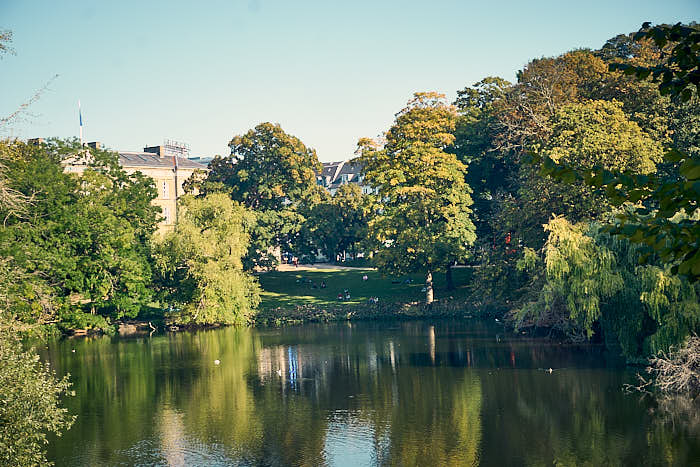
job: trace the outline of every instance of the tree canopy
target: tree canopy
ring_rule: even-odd
[[[213,193],[204,197],[184,196],[180,199],[180,216],[177,229],[169,233],[155,245],[154,254],[158,276],[157,281],[163,291],[163,298],[172,308],[170,319],[179,324],[244,324],[248,322],[259,302],[259,287],[256,280],[249,274],[243,271],[242,257],[247,253],[250,231],[255,221],[254,215],[238,203],[233,202],[225,193]]]
[[[231,155],[223,158],[217,157],[211,163],[208,179],[202,185],[205,193],[222,188],[229,193],[232,199],[257,212],[257,225],[252,234],[251,248],[248,255],[249,265],[270,266],[275,262],[271,249],[288,248],[294,241],[304,220],[299,211],[300,206],[313,201],[317,196],[318,191],[315,174],[321,169],[315,150],[306,147],[299,139],[286,133],[279,124],[261,123],[243,135],[236,136],[230,141]]]
[[[467,257],[468,247],[475,239],[474,226],[470,218],[471,191],[465,180],[466,166],[445,150],[454,140],[453,134],[457,117],[456,108],[445,103],[444,95],[432,92],[416,93],[405,108],[397,114],[395,122],[386,134],[386,142],[382,147],[368,139],[359,140],[359,149],[366,179],[378,192],[381,203],[369,227],[369,234],[375,245],[374,261],[382,271],[395,274],[420,271],[426,273],[426,300],[429,304],[433,300],[432,273],[446,268],[453,260]]]
[[[149,286],[151,277],[148,242],[158,220],[158,209],[150,204],[156,195],[152,180],[140,174],[128,175],[118,166],[115,154],[91,148],[81,148],[72,142],[54,140],[44,144],[26,144],[19,142],[6,142],[3,147],[13,155],[7,163],[7,173],[12,189],[31,201],[21,214],[5,210],[5,223],[0,229],[0,252],[13,266],[35,278],[28,283],[41,284],[51,297],[49,306],[68,327],[83,327],[88,324],[105,326],[102,316],[112,319],[136,316],[142,306],[150,300]],[[81,175],[64,173],[61,160],[87,152],[92,165]]]

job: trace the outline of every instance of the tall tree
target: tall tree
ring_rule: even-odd
[[[261,123],[243,135],[235,136],[229,144],[231,155],[223,158],[216,157],[210,164],[211,170],[207,180],[203,185],[205,193],[223,186],[230,194],[231,198],[257,213],[257,226],[252,235],[251,247],[248,256],[251,265],[269,266],[274,264],[274,257],[270,254],[272,249],[289,248],[301,228],[303,217],[300,213],[300,205],[311,202],[316,195],[317,185],[315,175],[321,168],[315,150],[308,148],[297,138],[284,132],[279,124]]]
[[[499,137],[502,127],[499,122],[499,117],[503,108],[506,95],[512,84],[498,77],[488,77],[470,87],[458,91],[455,103],[459,113],[455,133],[455,140],[449,149],[468,167],[467,182],[474,192],[474,220],[477,230],[477,238],[489,239],[492,233],[488,221],[492,214],[497,194],[506,189],[516,168],[508,159],[505,154],[494,147],[494,143]]]
[[[432,275],[435,271],[444,270],[455,260],[466,258],[468,247],[475,241],[474,226],[470,218],[471,191],[465,180],[466,166],[445,150],[454,140],[453,134],[457,117],[456,109],[446,103],[444,95],[433,92],[415,93],[405,109],[398,113],[395,122],[386,135],[386,143],[381,147],[371,140],[363,139],[358,143],[367,181],[377,189],[382,202],[377,214],[370,223],[370,235],[374,242],[376,252],[374,258],[379,269],[388,273],[424,272],[426,276],[426,303],[433,303],[433,291]]]

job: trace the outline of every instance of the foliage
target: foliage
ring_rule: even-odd
[[[633,173],[648,174],[656,170],[656,163],[661,160],[661,147],[633,121],[629,120],[622,110],[621,104],[614,101],[589,101],[581,104],[567,104],[556,111],[551,120],[551,136],[542,145],[540,153],[555,163],[582,170],[601,166],[609,170],[624,170]],[[536,233],[523,235],[531,246],[540,247],[530,239],[539,233],[539,225],[545,224],[552,213],[577,221],[588,219],[597,219],[612,208],[605,197],[585,186],[569,183],[564,179],[558,183],[532,173],[528,164],[521,167],[520,196],[523,216],[530,225],[538,227]]]
[[[301,205],[311,203],[317,195],[315,172],[320,170],[320,164],[314,150],[306,147],[299,139],[284,132],[279,124],[261,123],[243,135],[236,136],[230,141],[231,155],[223,158],[217,157],[210,164],[211,170],[207,179],[202,185],[204,194],[225,188],[233,200],[256,212],[258,219],[255,229],[251,232],[252,240],[248,257],[250,266],[274,266],[275,260],[270,249],[280,248],[289,249],[300,229],[304,219],[299,212]]]
[[[498,193],[507,187],[512,175],[513,167],[502,152],[494,150],[494,143],[500,134],[499,116],[505,96],[512,84],[498,77],[488,77],[470,87],[458,91],[455,103],[458,113],[455,131],[455,140],[447,151],[452,152],[468,167],[466,181],[473,191],[473,217],[476,228],[477,241],[491,238],[493,231],[488,219],[493,215]]]
[[[17,292],[25,299],[50,295],[61,320],[78,324],[84,321],[81,310],[109,318],[133,317],[150,298],[149,238],[155,229],[158,210],[149,203],[157,195],[151,179],[140,174],[128,175],[119,168],[115,154],[105,151],[80,148],[75,142],[55,140],[45,144],[2,143],[14,156],[7,166],[7,174],[13,189],[30,201],[22,213],[5,211],[6,220],[0,230],[0,253],[6,260],[6,265],[19,271],[28,279]],[[61,161],[71,157],[84,157],[91,164],[80,176],[63,172]],[[89,318],[94,324],[105,327],[105,320]],[[42,300],[27,306],[35,307],[41,302],[44,309],[47,302]]]
[[[593,239],[584,233],[585,225],[572,226],[564,217],[555,217],[544,228],[550,233],[544,248],[544,261],[546,276],[542,289],[540,301],[524,306],[520,319],[528,315],[536,315],[539,326],[543,323],[543,316],[548,320],[548,326],[561,328],[571,334],[584,332],[589,339],[593,333],[593,325],[601,317],[601,303],[622,289],[623,283],[614,254],[606,248],[599,248]],[[523,258],[518,264],[518,268],[534,270],[538,258],[533,249],[526,249]]]
[[[176,230],[167,234],[153,249],[158,276],[158,284],[163,291],[163,298],[176,308],[169,318],[175,322],[185,324],[240,324],[248,322],[259,302],[259,288],[255,279],[243,270],[242,258],[248,249],[250,231],[255,220],[253,214],[238,203],[232,202],[226,194],[214,193],[201,198],[186,195],[181,198],[179,222]]]
[[[452,154],[445,152],[445,148],[453,142],[456,117],[456,108],[445,104],[443,95],[435,93],[416,93],[405,108],[397,114],[396,121],[386,135],[386,143],[382,149],[366,140],[360,140],[361,161],[365,166],[366,179],[378,192],[382,200],[380,208],[370,223],[370,236],[374,242],[376,252],[373,260],[381,271],[397,273],[427,271],[426,302],[432,302],[432,272],[443,269],[457,259],[467,257],[467,247],[475,241],[474,226],[470,220],[471,190],[465,181],[466,167]]]
[[[527,250],[519,264],[519,269],[530,272],[536,292],[534,300],[526,304],[515,314],[520,327],[535,325],[556,328],[572,335],[590,338],[596,330],[601,331],[610,345],[619,344],[625,356],[632,359],[662,351],[682,341],[687,335],[700,327],[700,287],[670,273],[669,269],[655,261],[643,266],[638,265],[638,258],[645,253],[644,248],[604,232],[600,225],[572,224],[562,217],[556,217],[546,225],[549,237],[541,256],[533,250]],[[538,261],[544,262],[544,274],[539,275]]]
[[[700,156],[696,153],[686,154],[677,150],[671,150],[663,157],[669,165],[659,176],[634,173],[623,167],[613,170],[600,164],[585,170],[566,164],[559,164],[548,156],[536,156],[535,160],[542,163],[542,173],[566,182],[582,181],[587,185],[597,188],[604,188],[609,199],[616,205],[627,204],[629,208],[619,213],[616,223],[609,230],[634,242],[643,243],[654,249],[665,263],[672,265],[672,272],[683,275],[695,282],[700,276],[700,228],[697,221],[699,216],[697,200],[700,193]],[[634,39],[638,41],[650,36],[662,50],[671,41],[675,41],[667,61],[652,68],[628,65],[611,64],[611,69],[620,69],[644,79],[651,73],[656,78],[663,76],[658,91],[689,101],[692,96],[690,85],[698,85],[698,65],[700,61],[700,33],[696,27],[686,27],[679,24],[672,27],[662,25],[650,29],[646,22]]]
[[[362,194],[362,189],[356,184],[346,184],[340,186],[334,195],[325,201],[315,204],[306,218],[304,233],[316,247],[330,261],[335,261],[337,255],[349,249],[355,250],[355,245],[366,238],[370,206],[368,197]]]
[[[697,95],[700,90],[700,28],[696,25],[687,26],[679,23],[672,26],[666,25],[658,25],[651,28],[651,23],[645,22],[634,37],[634,41],[641,41],[645,39],[651,39],[663,52],[662,56],[664,60],[653,66],[638,66],[623,63],[610,65],[612,70],[619,70],[629,75],[633,75],[642,80],[646,79],[651,76],[655,82],[660,81],[659,90],[662,94],[677,97],[684,101],[690,100],[692,96],[692,88],[694,84]]]
[[[546,157],[542,161],[542,172],[555,178],[567,181],[581,181],[590,186],[597,188],[605,188],[605,193],[614,205],[623,206],[628,208],[618,214],[616,223],[611,225],[609,230],[634,242],[643,243],[654,249],[665,262],[672,265],[672,272],[686,276],[695,282],[700,276],[700,231],[697,200],[700,193],[700,158],[686,155],[678,151],[671,150],[664,156],[665,160],[675,164],[678,170],[676,180],[669,181],[653,175],[637,174],[626,172],[613,172],[597,167],[587,171],[577,171],[565,165],[560,165]]]
[[[39,357],[31,351],[23,350],[20,342],[6,331],[0,331],[0,409],[0,464],[10,466],[31,466],[46,465],[45,449],[47,432],[59,435],[70,427],[75,419],[68,414],[66,409],[59,406],[59,399],[68,392],[70,385],[67,376],[57,380],[49,367],[39,362]]]

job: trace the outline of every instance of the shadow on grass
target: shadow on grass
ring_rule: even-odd
[[[376,297],[381,302],[416,302],[424,299],[424,276],[416,274],[397,277],[383,276],[377,271],[333,270],[335,271],[291,271],[287,272],[271,271],[258,276],[263,291],[261,309],[288,308],[304,305],[312,305],[322,307],[350,306],[367,303],[371,297]],[[465,269],[455,269],[454,275],[456,290],[446,292],[444,277],[435,277],[436,298],[443,298],[447,295],[454,297],[466,297],[470,271]],[[350,292],[350,300],[339,300],[337,296],[346,290]],[[321,287],[325,281],[326,288]],[[362,279],[366,274],[367,280]]]

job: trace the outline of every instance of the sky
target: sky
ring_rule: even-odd
[[[386,130],[415,91],[439,91],[453,101],[457,91],[491,75],[514,81],[517,71],[534,58],[552,56],[577,48],[598,48],[614,35],[636,31],[644,21],[663,23],[700,21],[700,0],[572,1],[444,1],[284,0],[198,1],[50,1],[0,0],[0,29],[12,31],[14,53],[0,58],[0,117],[11,114],[48,83],[47,88],[20,119],[0,131],[0,137],[78,137],[78,99],[81,103],[85,141],[100,141],[114,150],[137,150],[172,139],[190,144],[192,156],[228,155],[228,141],[262,122],[272,121],[316,150],[321,162],[352,158],[359,137],[375,137]]]

